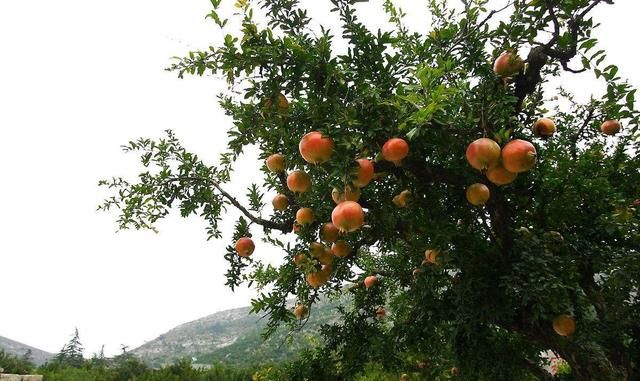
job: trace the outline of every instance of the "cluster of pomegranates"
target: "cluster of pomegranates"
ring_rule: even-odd
[[[499,186],[511,183],[515,180],[518,174],[529,170],[535,166],[537,159],[537,153],[535,147],[530,142],[520,139],[514,139],[510,141],[501,148],[494,140],[487,138],[479,138],[467,146],[466,153],[466,159],[473,168],[483,171],[490,182]],[[467,199],[472,205],[482,206],[490,199],[490,189],[483,183],[474,183],[467,188],[466,195]],[[540,118],[533,125],[533,134],[546,139],[554,135],[557,130],[554,121],[548,118]],[[607,120],[602,125],[602,131],[609,135],[613,135],[620,130],[620,123],[614,120]]]
[[[474,168],[485,172],[487,179],[491,182],[497,185],[505,185],[514,181],[519,173],[526,172],[535,166],[537,155],[535,147],[529,142],[524,140],[518,139],[511,140],[502,148],[494,140],[487,138],[480,138],[469,144],[466,150],[466,158],[469,164]],[[485,184],[479,183],[475,183],[468,187],[466,193],[467,200],[473,205],[480,206],[485,204],[490,199],[490,193],[489,189]]]
[[[535,165],[537,158],[536,148],[530,142],[520,139],[511,140],[502,148],[494,140],[487,138],[480,138],[468,145],[466,152],[466,159],[473,168],[483,171],[488,181],[499,186],[511,183],[515,180],[518,174],[530,170]],[[514,76],[524,70],[524,62],[516,53],[504,51],[496,60],[494,64],[494,71],[497,76],[507,78]],[[476,206],[483,206],[490,198],[490,190],[484,183],[474,183],[467,188],[466,197],[469,203]],[[554,121],[548,118],[540,118],[533,125],[533,135],[546,139],[554,135],[557,130]],[[615,135],[620,129],[620,123],[615,120],[608,120],[601,124],[601,131],[608,135]]]
[[[308,252],[300,253],[293,258],[295,265],[308,271],[306,278],[308,284],[314,288],[319,288],[327,282],[331,275],[335,258],[345,258],[351,253],[351,247],[346,240],[340,239],[340,235],[356,231],[364,225],[365,214],[363,209],[358,202],[361,193],[360,189],[368,185],[374,179],[374,165],[368,158],[356,159],[357,167],[351,174],[351,178],[343,189],[333,188],[331,196],[336,205],[331,214],[331,221],[321,225],[319,233],[320,241],[311,243]],[[334,153],[334,141],[317,130],[304,135],[299,144],[300,155],[309,164],[320,165],[328,161]],[[399,138],[391,138],[383,145],[381,154],[384,159],[398,165],[409,153],[408,142]],[[286,178],[286,187],[295,194],[302,194],[312,190],[312,179],[303,169],[290,171]],[[295,213],[294,231],[314,223],[317,219],[312,208],[302,206]],[[276,153],[269,156],[266,161],[267,169],[274,173],[283,173],[286,167],[285,158],[282,154]],[[239,256],[249,257],[256,247],[250,237],[242,237],[236,243],[236,250]],[[284,211],[289,207],[290,201],[287,195],[279,193],[272,200],[273,210]],[[405,207],[412,193],[404,191],[394,198],[393,202],[399,207]],[[307,306],[300,304],[294,308],[293,314],[300,319],[308,314]],[[377,277],[373,275],[365,279],[364,284],[368,289],[377,283]],[[384,308],[380,307],[376,314],[380,318],[384,317]],[[285,108],[285,103],[280,98],[280,105]]]

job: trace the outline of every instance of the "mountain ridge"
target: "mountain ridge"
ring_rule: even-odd
[[[156,367],[172,363],[182,358],[191,358],[194,363],[206,365],[218,362],[239,366],[244,366],[268,363],[276,363],[294,359],[301,350],[319,341],[319,329],[321,325],[335,321],[338,315],[334,310],[342,300],[332,302],[321,301],[314,305],[313,315],[293,336],[287,327],[281,327],[266,341],[260,337],[268,320],[256,314],[250,314],[251,307],[243,307],[220,311],[196,320],[181,324],[162,334],[156,338],[130,351],[149,365]]]
[[[17,357],[23,357],[30,349],[31,353],[30,359],[35,365],[39,366],[45,363],[54,357],[54,354],[48,352],[32,346],[13,340],[3,336],[0,336],[0,349],[4,350],[5,352]]]

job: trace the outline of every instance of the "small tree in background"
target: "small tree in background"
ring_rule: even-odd
[[[74,333],[72,337],[69,342],[64,345],[58,354],[54,357],[54,362],[60,365],[72,367],[79,368],[83,366],[84,360],[83,355],[84,349],[80,341],[78,328],[75,328]]]
[[[424,36],[410,31],[403,22],[404,13],[389,0],[383,3],[394,32],[369,31],[358,19],[354,1],[330,0],[342,30],[311,30],[312,20],[297,0],[238,0],[242,29],[226,35],[223,45],[191,53],[171,67],[178,75],[210,73],[227,79],[230,90],[219,99],[230,120],[228,148],[217,165],[209,165],[183,147],[172,132],[160,140],[140,139],[129,143],[124,151],[139,153],[144,170],[134,182],[119,178],[100,182],[116,191],[100,209],[119,208],[119,228],[152,228],[176,206],[183,217],[199,213],[208,223],[208,238],[222,238],[219,222],[228,206],[242,212],[225,257],[229,263],[226,283],[233,289],[245,281],[266,291],[253,302],[253,311],[269,313],[268,335],[282,322],[298,327],[296,317],[304,318],[320,295],[352,294],[353,304],[343,307],[341,320],[323,328],[324,348],[303,357],[291,371],[299,377],[349,379],[374,361],[384,370],[413,373],[429,379],[506,380],[552,379],[541,354],[551,350],[569,363],[575,380],[636,380],[640,378],[640,305],[637,298],[640,277],[638,115],[634,108],[635,90],[619,77],[595,38],[591,12],[610,0],[517,0],[492,10],[484,0],[427,1],[433,31]],[[247,189],[247,204],[224,189],[233,176],[233,166],[244,150],[255,147],[266,161],[263,180]],[[581,104],[567,90],[550,88],[550,80],[587,72],[602,80],[607,91]],[[267,243],[282,248],[284,261],[278,268],[261,263],[259,254]],[[226,30],[228,20],[218,12],[221,0],[211,0],[214,10],[207,16]],[[286,302],[293,294],[302,306],[293,314]],[[265,193],[275,196],[273,213],[265,209]],[[250,238],[259,228],[264,235],[263,244]],[[339,55],[333,51],[337,44],[347,45]],[[261,12],[267,23],[257,21]]]

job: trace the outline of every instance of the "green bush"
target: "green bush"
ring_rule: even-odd
[[[0,368],[4,369],[4,373],[22,374],[26,374],[35,368],[34,364],[29,360],[28,355],[21,358],[17,357],[5,352],[4,350],[0,349]]]

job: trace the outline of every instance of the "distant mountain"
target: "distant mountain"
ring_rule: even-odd
[[[301,330],[292,334],[283,326],[265,342],[261,336],[267,320],[250,313],[250,307],[227,310],[216,313],[192,322],[181,325],[132,351],[137,356],[152,366],[160,366],[185,357],[192,358],[196,364],[211,364],[215,362],[222,362],[227,364],[245,366],[254,364],[275,363],[294,359],[301,349],[309,347],[313,342],[318,342],[320,325],[336,320],[338,316],[336,309],[339,303],[321,302],[313,306],[311,317]]]
[[[20,357],[24,356],[30,349],[31,352],[31,361],[38,366],[43,364],[53,358],[54,354],[14,341],[4,337],[0,336],[0,349],[2,349],[6,352],[15,356]]]

